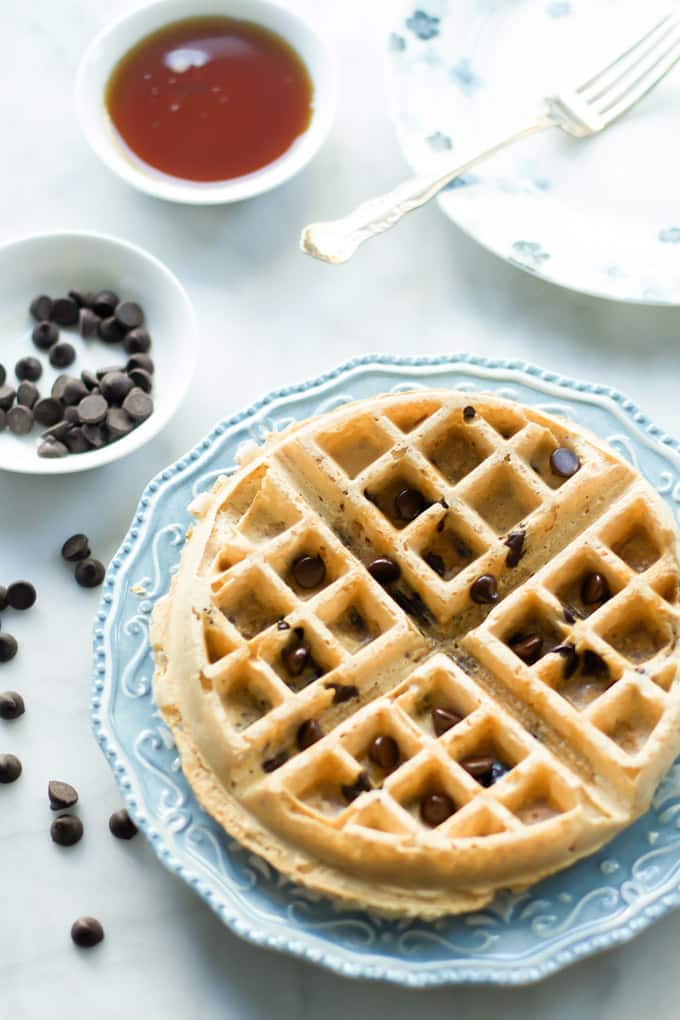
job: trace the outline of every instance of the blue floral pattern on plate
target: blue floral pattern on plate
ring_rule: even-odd
[[[577,421],[604,438],[643,473],[668,502],[677,520],[680,512],[680,445],[645,418],[632,402],[608,387],[573,381],[520,362],[494,362],[469,356],[412,359],[371,356],[352,362],[316,380],[281,390],[220,424],[190,452],[158,475],[146,488],[128,533],[108,570],[94,632],[93,728],[132,814],[166,867],[188,883],[235,933],[255,943],[289,952],[348,976],[382,979],[411,986],[472,982],[519,984],[537,980],[580,958],[626,940],[680,902],[680,763],[664,778],[648,814],[598,854],[520,894],[502,893],[486,910],[433,923],[383,920],[364,912],[342,908],[291,883],[224,834],[197,803],[183,775],[171,735],[161,720],[151,697],[153,665],[149,639],[150,614],[155,600],[166,591],[180,554],[189,517],[186,507],[195,494],[211,487],[218,476],[233,471],[236,452],[243,443],[261,442],[268,432],[350,401],[385,391],[440,386],[469,391],[484,389]]]

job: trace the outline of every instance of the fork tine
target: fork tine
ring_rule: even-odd
[[[599,82],[600,88],[594,95],[591,90],[585,90],[581,96],[589,103],[596,104],[600,99],[609,94],[618,85],[626,80],[630,80],[632,74],[645,63],[649,64],[649,58],[656,55],[669,38],[677,35],[679,26],[673,19],[661,33],[657,33],[653,41],[645,48],[638,46],[631,62],[621,69],[618,75],[605,83],[602,82],[603,74]]]
[[[580,94],[594,86],[611,71],[615,69],[630,56],[635,53],[670,22],[675,20],[677,16],[676,10],[665,16],[656,24],[640,39],[639,39],[626,50],[618,55],[612,62],[600,70],[585,82],[575,89],[576,93]]]
[[[599,111],[602,118],[609,123],[643,99],[673,68],[680,60],[680,40],[676,40],[674,44],[660,57],[656,63],[640,76],[621,93],[603,108]]]

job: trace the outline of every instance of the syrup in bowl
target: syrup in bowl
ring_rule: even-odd
[[[313,111],[314,92],[311,77],[301,57],[283,37],[253,22],[218,16],[192,18],[172,23],[146,36],[121,58],[111,73],[105,91],[105,104],[111,123],[127,150],[139,161],[166,175],[194,182],[222,182],[256,172],[280,158],[309,127]]]

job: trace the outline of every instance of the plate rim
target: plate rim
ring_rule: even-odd
[[[387,354],[368,354],[352,359],[316,377],[272,391],[236,413],[219,421],[198,443],[151,479],[144,489],[128,531],[108,567],[93,629],[93,666],[91,686],[90,717],[92,731],[111,768],[130,814],[163,865],[197,892],[233,933],[258,946],[277,950],[322,966],[340,976],[385,981],[404,987],[418,988],[465,984],[504,986],[531,985],[586,957],[629,941],[680,903],[680,874],[671,888],[639,903],[635,912],[623,921],[610,920],[605,930],[583,935],[583,925],[570,945],[545,949],[538,961],[531,963],[535,950],[522,961],[512,956],[508,960],[468,961],[458,957],[432,964],[382,955],[374,962],[350,962],[331,944],[319,949],[298,934],[270,934],[249,921],[244,921],[220,893],[219,884],[186,865],[165,842],[142,798],[136,792],[135,771],[117,735],[109,730],[106,712],[115,688],[111,660],[104,651],[106,627],[115,616],[117,602],[113,592],[125,562],[145,535],[145,527],[166,486],[187,471],[224,436],[263,410],[288,397],[301,395],[347,376],[358,369],[469,367],[500,373],[516,373],[522,382],[540,381],[574,393],[607,400],[624,412],[631,426],[656,447],[680,455],[680,441],[655,424],[628,396],[605,384],[587,382],[557,373],[520,359],[493,359],[465,353],[430,356],[398,356]]]

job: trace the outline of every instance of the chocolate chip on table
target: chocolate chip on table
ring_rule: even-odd
[[[468,405],[463,408],[463,417],[464,421],[469,422],[476,416],[476,410],[472,405]]]
[[[76,533],[68,538],[63,544],[61,550],[62,558],[68,562],[77,562],[87,558],[90,554],[89,538],[84,533]]]
[[[38,400],[32,409],[35,421],[40,425],[48,427],[55,425],[63,419],[63,408],[59,400],[52,397],[46,397]]]
[[[401,574],[401,569],[398,563],[387,557],[378,557],[367,564],[367,570],[376,581],[382,585],[390,584],[397,581]]]
[[[79,332],[82,337],[88,339],[97,337],[99,330],[100,319],[92,309],[88,308],[81,308],[79,312]]]
[[[470,586],[470,596],[472,601],[478,604],[492,604],[498,601],[499,596],[496,578],[490,574],[484,574],[477,577]]]
[[[581,599],[584,605],[592,605],[603,602],[608,600],[611,594],[609,584],[605,576],[597,572],[592,572],[585,576],[582,582],[580,590]]]
[[[368,752],[368,756],[371,761],[385,771],[392,771],[399,763],[401,759],[400,749],[398,743],[392,736],[386,735],[379,735],[374,738],[369,747]]]
[[[509,533],[503,544],[509,549],[505,562],[508,567],[516,567],[524,554],[525,533],[522,529]]]
[[[63,391],[61,399],[64,404],[68,406],[74,406],[79,405],[82,400],[90,394],[81,379],[74,377],[67,377],[63,387]]]
[[[262,770],[267,773],[271,773],[283,765],[288,759],[288,753],[285,751],[281,751],[270,758],[263,761],[262,764]]]
[[[92,308],[97,315],[103,318],[113,316],[116,308],[119,303],[119,299],[115,292],[108,290],[102,290],[95,294],[92,304]]]
[[[25,705],[23,697],[17,692],[11,691],[0,692],[0,718],[4,720],[13,720],[18,718],[25,713]]]
[[[77,919],[73,924],[71,928],[71,937],[74,943],[80,948],[92,948],[101,942],[104,938],[104,931],[102,925],[96,918],[85,916]]]
[[[318,721],[312,719],[308,719],[299,726],[296,735],[296,743],[299,750],[304,750],[321,739],[323,735],[323,731]]]
[[[359,797],[361,793],[369,791],[373,788],[368,774],[362,770],[358,774],[353,782],[349,784],[343,784],[339,787],[345,800],[350,803]]]
[[[4,753],[0,755],[0,784],[9,784],[15,782],[20,776],[22,772],[22,765],[20,759],[11,753]]]
[[[13,404],[16,396],[15,390],[10,385],[2,385],[0,388],[0,410],[9,411]]]
[[[5,663],[13,659],[17,653],[18,649],[18,644],[15,638],[10,634],[6,632],[0,632],[0,663]]]
[[[138,368],[142,369],[151,375],[153,375],[155,367],[152,358],[144,353],[136,353],[129,358],[125,368],[125,371],[129,374],[133,369]]]
[[[27,581],[21,580],[14,582],[7,587],[7,600],[8,606],[16,610],[24,611],[32,607],[35,603],[37,595],[34,585]]]
[[[38,295],[30,302],[30,314],[38,322],[44,321],[49,319],[52,311],[52,307],[53,303],[50,297],[46,295]]]
[[[121,341],[125,335],[125,329],[113,315],[108,317],[101,319],[98,325],[98,335],[101,340],[108,343],[116,343]]]
[[[565,447],[559,447],[552,452],[550,456],[550,465],[552,473],[565,479],[572,477],[579,469],[581,465],[579,459],[573,451]]]
[[[102,394],[91,394],[81,399],[77,407],[79,418],[82,424],[91,425],[101,424],[106,418],[108,410],[108,403]]]
[[[7,423],[10,429],[15,435],[20,436],[29,434],[33,427],[34,421],[34,417],[30,408],[22,405],[16,405],[7,412]]]
[[[449,709],[441,707],[436,707],[432,709],[431,716],[433,728],[436,736],[439,737],[456,725],[462,721],[462,716]]]
[[[334,691],[333,704],[339,704],[359,697],[359,691],[356,685],[350,684],[329,683],[325,685],[327,689],[331,689]]]
[[[528,665],[532,665],[541,658],[543,651],[543,639],[541,635],[536,633],[526,635],[517,635],[510,640],[509,645],[513,652],[523,661]]]
[[[51,809],[55,811],[62,810],[73,807],[78,802],[78,794],[76,790],[72,785],[62,781],[50,781],[48,784],[48,796]]]
[[[59,325],[67,327],[72,326],[78,323],[79,315],[79,305],[72,297],[63,297],[53,300],[50,319]]]
[[[135,424],[126,411],[121,408],[109,408],[106,419],[106,426],[112,438],[119,438],[125,436],[133,429]]]
[[[304,555],[294,561],[292,568],[292,573],[295,581],[301,588],[309,590],[314,588],[322,584],[326,576],[326,567],[322,558],[318,555],[314,556]]]
[[[433,793],[426,794],[421,800],[420,805],[420,816],[423,822],[430,827],[434,828],[446,820],[455,810],[455,805],[452,799],[446,793]]]
[[[109,827],[110,831],[117,839],[130,840],[139,832],[137,827],[130,817],[127,809],[121,809],[111,814],[109,821]]]
[[[35,346],[41,350],[48,350],[58,341],[59,331],[54,323],[46,321],[41,321],[32,329],[32,340]]]
[[[426,507],[426,501],[424,496],[419,490],[411,488],[405,488],[398,493],[394,502],[395,510],[399,518],[404,521],[411,521],[415,519],[423,512]]]
[[[129,377],[133,385],[141,389],[146,393],[150,393],[153,387],[153,380],[151,374],[145,370],[140,368],[133,368],[129,373]]]
[[[42,374],[42,364],[37,358],[29,356],[18,360],[15,366],[15,375],[19,381],[27,380],[33,382],[38,381]]]
[[[75,579],[80,586],[87,588],[93,588],[98,586],[103,582],[106,571],[104,565],[96,559],[90,557],[79,561],[75,569]]]
[[[140,305],[135,302],[129,301],[124,301],[117,304],[114,315],[117,320],[126,332],[128,332],[143,325],[144,321],[144,313]]]
[[[63,457],[68,455],[69,451],[68,447],[63,442],[53,439],[45,439],[40,445],[37,450],[38,456],[49,459],[54,459]]]
[[[144,391],[137,387],[133,387],[128,394],[125,399],[122,406],[134,422],[140,422],[148,418],[153,411],[153,401]]]
[[[76,353],[72,345],[66,342],[58,342],[51,347],[49,351],[49,361],[53,368],[64,368],[70,366],[75,361]]]
[[[66,847],[71,846],[79,842],[83,835],[83,825],[81,819],[75,815],[67,814],[63,814],[54,819],[50,827],[50,834],[53,841],[57,844]]]
[[[129,355],[142,354],[146,354],[149,350],[151,346],[151,337],[145,328],[139,327],[131,330],[127,334],[123,342],[124,349]]]
[[[31,410],[39,398],[39,391],[33,382],[25,380],[21,382],[17,389],[17,403]]]
[[[118,370],[105,374],[99,381],[102,396],[110,403],[115,404],[122,404],[125,398],[133,387],[134,383],[128,374]]]

